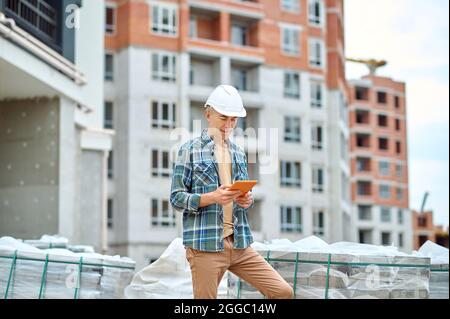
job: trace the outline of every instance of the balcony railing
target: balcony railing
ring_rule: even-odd
[[[74,8],[82,8],[82,0],[0,0],[0,10],[9,18],[13,19],[18,27],[28,33],[51,49],[57,52],[71,62],[75,61],[75,28],[69,24],[63,23],[72,19]]]
[[[12,17],[19,24],[33,33],[37,33],[39,37],[44,39],[47,45],[49,41],[53,45],[57,44],[58,39],[58,20],[57,11],[44,0],[5,0],[5,10],[6,14]]]

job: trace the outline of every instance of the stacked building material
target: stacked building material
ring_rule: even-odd
[[[359,298],[370,299],[374,298],[379,299],[413,298],[422,299],[428,298],[429,294],[430,260],[429,258],[389,252],[384,254],[380,251],[373,251],[367,254],[356,253],[350,249],[338,249],[332,245],[322,248],[323,252],[318,252],[319,248],[312,252],[307,252],[308,248],[292,243],[291,247],[275,250],[257,250],[280,274],[294,289],[295,298],[302,299],[354,299]],[[264,297],[252,287],[232,274],[229,274],[229,297],[246,299],[257,298]]]
[[[0,241],[0,297],[6,299],[92,299],[101,298],[112,299],[123,298],[124,287],[130,283],[135,270],[135,262],[127,258],[107,256],[93,253],[75,253],[69,250],[60,248],[40,249],[28,244],[9,237],[2,237]]]
[[[430,288],[430,299],[449,299],[449,249],[445,247],[439,245],[431,241],[427,241],[420,247],[418,251],[413,253],[417,256],[427,257],[431,258],[431,265]]]
[[[431,266],[430,287],[430,299],[449,299],[449,263],[445,264],[435,264]]]

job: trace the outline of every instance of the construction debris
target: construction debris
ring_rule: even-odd
[[[0,242],[0,293],[2,298],[7,299],[113,299],[124,298],[123,291],[130,282],[135,270],[135,262],[128,258],[103,255],[91,252],[74,252],[70,250],[67,240],[55,241],[50,240],[52,248],[41,249],[36,247],[46,247],[46,238],[36,241],[23,241],[8,237],[1,237]],[[83,251],[92,251],[88,246],[75,246],[74,250]],[[53,248],[58,246],[63,248]]]

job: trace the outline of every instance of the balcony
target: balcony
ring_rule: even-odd
[[[75,28],[68,28],[64,23],[70,14],[74,14],[70,10],[66,10],[71,3],[81,8],[82,0],[5,0],[0,2],[0,11],[3,11],[7,17],[13,19],[17,26],[21,28],[46,45],[72,62],[74,62],[75,56],[74,50],[75,44]]]
[[[368,197],[372,195],[372,183],[367,181],[357,181],[357,195],[363,197]]]
[[[211,6],[210,4],[199,1],[190,2],[189,39],[188,42],[189,50],[196,52],[209,51],[215,52],[220,56],[226,51],[233,55],[256,61],[262,62],[264,58],[264,50],[259,47],[259,21],[262,17],[257,14],[251,14],[242,9],[237,10],[229,9],[222,11]]]
[[[356,146],[359,148],[370,148],[370,135],[368,134],[356,134]]]

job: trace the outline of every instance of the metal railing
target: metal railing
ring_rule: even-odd
[[[20,25],[20,22],[26,25],[31,32],[37,33],[40,37],[54,45],[57,45],[57,32],[58,22],[57,11],[44,0],[5,0],[5,12],[14,18]]]

